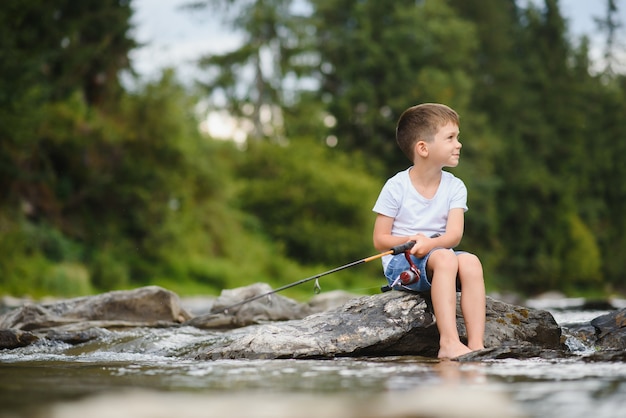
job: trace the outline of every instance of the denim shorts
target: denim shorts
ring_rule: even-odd
[[[394,290],[405,290],[417,292],[426,292],[430,291],[432,278],[427,276],[426,268],[429,257],[434,251],[441,250],[447,250],[441,247],[432,249],[426,256],[421,258],[411,255],[411,258],[420,273],[420,279],[415,283],[405,286],[400,283],[393,287]],[[394,283],[400,274],[404,271],[409,270],[410,266],[403,253],[394,256],[390,261],[384,273],[390,287]],[[457,275],[456,286],[457,292],[461,291],[460,281]],[[457,255],[465,253],[465,251],[453,251]]]

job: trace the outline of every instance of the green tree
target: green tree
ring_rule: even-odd
[[[626,201],[626,188],[624,182],[626,171],[621,156],[626,144],[621,140],[626,134],[626,128],[622,120],[626,107],[626,77],[622,75],[615,76],[607,83],[604,75],[598,75],[588,95],[589,119],[589,135],[586,142],[587,160],[582,167],[589,175],[589,181],[585,184],[586,188],[587,201],[584,214],[586,218],[591,220],[593,232],[601,246],[603,277],[611,288],[624,290],[622,254],[626,251],[626,241],[624,237],[626,229],[626,220],[623,215]]]
[[[604,59],[605,65],[604,72],[611,76],[615,74],[615,67],[619,62],[616,56],[616,49],[621,46],[617,43],[619,31],[623,28],[623,22],[619,22],[619,8],[616,0],[606,0],[606,14],[601,18],[595,18],[596,23],[600,31],[604,32],[606,35],[604,53]],[[625,45],[621,45],[622,49]]]
[[[449,0],[450,5],[464,18],[470,21],[475,25],[478,45],[475,55],[470,58],[474,64],[466,68],[471,71],[471,77],[475,84],[475,88],[471,91],[471,103],[489,116],[489,124],[497,132],[509,132],[517,126],[516,119],[509,116],[516,114],[520,98],[524,91],[522,87],[524,74],[523,68],[519,64],[520,59],[518,51],[518,44],[523,32],[523,28],[520,22],[522,13],[515,0]]]
[[[117,74],[128,67],[128,51],[136,45],[129,37],[131,9],[129,3],[110,0],[75,2],[67,0],[21,2],[9,0],[0,5],[0,134],[0,170],[3,189],[9,191],[1,198],[16,203],[23,201],[36,210],[47,210],[46,191],[39,190],[45,186],[30,180],[42,178],[41,167],[54,165],[53,161],[46,161],[50,156],[40,152],[38,143],[46,133],[38,132],[48,102],[63,100],[79,92],[89,104],[101,104],[107,97],[121,92]]]
[[[213,109],[226,109],[234,117],[244,117],[252,122],[252,128],[249,132],[251,139],[269,138],[280,141],[285,139],[285,112],[298,101],[298,80],[307,73],[309,65],[306,58],[307,47],[303,22],[304,16],[299,13],[294,0],[266,0],[260,1],[238,0],[209,0],[192,3],[188,6],[191,10],[210,8],[214,10],[221,10],[231,29],[243,35],[242,45],[234,50],[221,54],[212,54],[201,58],[198,65],[207,72],[200,83],[206,90],[211,100]]]
[[[106,0],[102,1],[91,0],[76,2],[69,0],[42,1],[36,0],[24,3],[16,0],[6,0],[0,7],[1,36],[0,45],[0,66],[3,77],[0,98],[3,104],[11,103],[21,95],[35,87],[41,90],[42,98],[55,100],[66,97],[79,89],[89,103],[100,103],[109,95],[120,91],[118,77],[120,70],[129,69],[128,52],[137,45],[129,36],[132,11],[129,1]]]
[[[467,100],[473,87],[469,72],[473,64],[472,56],[475,52],[475,26],[459,18],[445,2],[433,1],[402,1],[386,2],[345,0],[339,1],[313,0],[313,19],[319,55],[320,98],[326,102],[328,110],[338,121],[332,132],[338,139],[339,148],[346,150],[364,150],[367,154],[383,158],[389,167],[406,166],[404,159],[397,151],[393,138],[393,130],[400,113],[409,106],[421,102],[435,101],[446,103],[463,113],[467,108]]]
[[[494,2],[491,7],[480,7],[472,1],[452,1],[453,6],[463,15],[477,24],[480,43],[473,102],[487,114],[496,134],[502,137],[501,148],[503,158],[494,161],[496,174],[500,179],[500,186],[496,195],[498,233],[495,248],[501,248],[498,271],[513,283],[512,287],[531,292],[567,286],[566,282],[591,284],[600,278],[600,253],[596,237],[592,231],[593,219],[589,217],[597,206],[597,199],[589,198],[590,176],[588,138],[592,135],[593,103],[589,101],[591,91],[599,88],[589,73],[588,51],[584,41],[576,51],[567,37],[567,28],[556,1],[547,0],[543,9],[531,5],[525,10],[517,8],[514,2]],[[573,241],[574,236],[586,236],[582,251],[578,240]],[[591,259],[580,257],[585,252]],[[502,36],[493,36],[494,31]]]

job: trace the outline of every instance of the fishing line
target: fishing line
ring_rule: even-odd
[[[318,280],[319,278],[357,265],[375,260],[387,255],[395,255],[403,253],[410,250],[415,245],[415,241],[409,241],[405,243],[394,247],[389,250],[381,253],[364,258],[330,270],[292,283],[273,290],[244,300],[226,307],[227,308],[222,309],[222,313],[228,314],[228,311],[234,308],[276,293],[312,280],[315,280],[314,291],[318,293],[322,290]]]

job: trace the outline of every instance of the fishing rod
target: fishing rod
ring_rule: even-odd
[[[229,310],[259,299],[276,293],[281,291],[319,278],[354,266],[375,260],[387,255],[395,255],[403,253],[410,250],[415,245],[416,241],[409,241],[405,243],[394,247],[387,251],[361,259],[316,275],[291,283],[268,292],[244,300],[224,308],[221,312],[227,314]]]

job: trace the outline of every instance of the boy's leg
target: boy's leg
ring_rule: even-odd
[[[474,254],[466,253],[458,254],[458,270],[462,288],[461,297],[461,307],[467,331],[469,348],[473,350],[479,350],[484,348],[484,338],[486,315],[486,299],[482,265],[479,259]]]
[[[471,352],[469,348],[461,342],[458,333],[456,322],[456,279],[459,265],[457,256],[450,250],[441,249],[433,252],[428,259],[428,269],[433,272],[432,277],[431,297],[436,321],[440,336],[440,347],[438,355],[439,358],[453,358]]]

